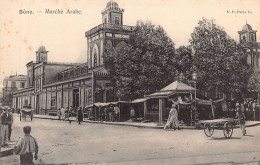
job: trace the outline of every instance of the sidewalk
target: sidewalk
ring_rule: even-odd
[[[165,128],[164,127],[164,125],[162,126],[158,125],[158,123],[154,122],[145,123],[137,122],[126,121],[124,122],[105,122],[107,121],[102,122],[90,120],[84,119],[83,122],[91,123],[102,124],[112,125],[127,126],[137,127],[144,128],[161,129]],[[43,119],[58,120],[58,118],[57,116],[41,115],[34,114],[33,116],[34,118]],[[260,125],[260,121],[246,121],[246,127],[250,127],[258,125]],[[184,129],[196,129],[195,126],[191,126],[181,125],[181,128]],[[70,117],[70,119],[72,122],[76,122],[76,118],[74,117]],[[15,114],[13,115],[17,115],[19,114]],[[69,121],[65,121],[63,122],[67,122]],[[28,120],[30,120],[29,117]]]
[[[13,148],[16,142],[14,141],[9,142],[9,145],[6,147],[1,147],[0,154],[0,158],[6,156],[13,154]]]

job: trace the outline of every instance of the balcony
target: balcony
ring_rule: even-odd
[[[87,37],[101,30],[106,29],[111,29],[120,30],[131,31],[135,31],[136,27],[134,26],[121,25],[115,24],[101,24],[91,29],[85,33],[86,38]]]

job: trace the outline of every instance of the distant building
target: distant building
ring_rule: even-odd
[[[21,108],[30,104],[37,114],[44,114],[51,110],[56,110],[62,107],[72,107],[74,108],[81,107],[98,102],[109,102],[115,100],[114,89],[110,81],[108,72],[104,69],[103,62],[103,55],[106,48],[115,51],[120,51],[129,42],[130,34],[134,32],[135,28],[136,27],[123,25],[123,14],[124,10],[119,8],[118,4],[113,1],[108,2],[104,11],[102,11],[102,17],[103,23],[91,29],[85,33],[88,45],[87,58],[88,63],[76,64],[54,63],[48,62],[48,52],[44,46],[41,46],[36,52],[36,62],[31,61],[27,65],[27,81],[28,85],[27,88],[16,91],[13,96],[13,108]]]
[[[27,76],[23,75],[14,75],[10,76],[6,78],[5,77],[3,81],[3,85],[2,92],[3,96],[6,95],[11,94],[16,91],[20,89],[26,88],[27,86]]]
[[[10,106],[12,105],[12,101],[11,100],[13,92],[17,91],[17,90],[25,88],[27,85],[27,76],[23,75],[14,75],[4,78],[3,83],[3,87],[2,89],[0,98],[2,98],[1,100],[3,101],[3,105],[7,105]]]

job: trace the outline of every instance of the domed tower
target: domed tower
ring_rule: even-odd
[[[252,29],[252,27],[248,24],[246,23],[243,27],[241,31],[238,31],[239,35],[240,44],[241,43],[257,42],[256,41],[256,33],[257,31]]]
[[[244,43],[246,47],[247,51],[247,62],[255,71],[255,69],[259,69],[260,63],[259,46],[256,39],[256,33],[257,31],[252,29],[252,27],[248,24],[246,23],[243,27],[241,31],[238,31],[239,35],[239,37],[240,43]]]
[[[118,4],[112,0],[108,2],[104,11],[102,11],[102,22],[105,24],[113,24],[122,25],[123,23],[123,14],[124,10],[119,8]]]
[[[134,33],[136,27],[132,26],[123,25],[123,14],[124,10],[120,8],[118,4],[112,0],[107,3],[107,4],[105,8],[102,12],[102,24],[99,25],[85,32],[85,36],[87,39],[88,50],[87,51],[87,59],[89,68],[95,68],[102,67],[103,65],[103,55],[105,51],[109,49],[110,50],[119,51],[127,45],[130,41],[130,34]]]
[[[44,46],[40,46],[36,52],[36,61],[37,63],[42,62],[47,62],[47,55],[49,51],[46,51],[46,48]]]

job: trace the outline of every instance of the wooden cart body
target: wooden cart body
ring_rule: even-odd
[[[25,109],[21,109],[20,114],[20,122],[23,118],[26,122],[26,118],[29,117],[31,120],[32,122],[33,116],[33,110],[31,109],[23,108]]]
[[[204,124],[204,132],[207,137],[211,137],[213,134],[215,129],[223,130],[223,135],[224,133],[225,138],[231,138],[231,137],[233,133],[233,126],[237,124],[238,119],[228,118],[220,118],[222,119],[205,120],[201,120],[200,123]]]

